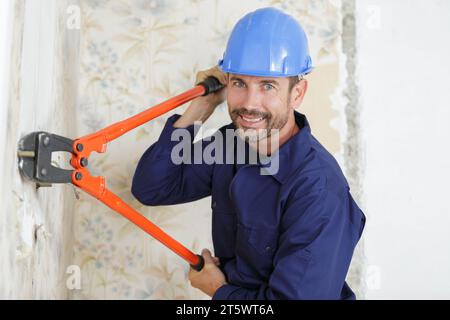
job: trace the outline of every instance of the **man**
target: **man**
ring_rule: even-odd
[[[132,192],[137,199],[147,205],[168,205],[188,202],[212,195],[212,229],[215,257],[206,249],[201,252],[206,264],[200,272],[191,269],[189,276],[192,285],[215,299],[355,299],[354,294],[345,281],[354,249],[364,229],[365,218],[350,194],[348,185],[336,161],[312,135],[306,117],[295,110],[302,102],[307,90],[307,81],[302,77],[312,70],[306,36],[302,28],[291,16],[272,8],[263,8],[248,14],[241,19],[233,29],[223,58],[217,67],[198,73],[197,82],[213,74],[225,87],[219,92],[194,99],[182,116],[176,115],[169,118],[158,141],[146,151],[139,162],[133,179]],[[182,127],[193,133],[195,121],[204,122],[226,98],[232,123],[218,130],[223,134],[228,129],[238,129],[248,146],[270,162],[278,161],[278,166],[267,174],[262,173],[265,166],[261,161],[238,163],[191,164],[187,163],[175,164],[171,158],[173,148],[177,143],[171,139],[172,132]],[[225,143],[224,152],[230,153],[232,148]],[[204,141],[200,141],[204,147],[209,144]]]

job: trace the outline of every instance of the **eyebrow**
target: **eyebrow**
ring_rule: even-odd
[[[265,79],[260,81],[259,82],[259,83],[264,84],[274,84],[279,86],[279,85],[278,81],[270,79]],[[232,76],[230,79],[230,81],[236,80],[240,81],[244,83],[246,83],[243,79],[235,76]]]

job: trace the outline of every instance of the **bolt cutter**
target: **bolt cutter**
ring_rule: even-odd
[[[191,89],[129,118],[111,125],[94,133],[73,140],[59,135],[41,131],[28,134],[19,141],[18,151],[19,169],[21,174],[39,186],[50,186],[54,183],[71,183],[99,200],[112,209],[116,211],[163,244],[188,262],[194,270],[200,271],[204,265],[204,260],[202,256],[192,252],[126,203],[106,187],[105,178],[101,176],[93,177],[87,169],[89,155],[93,152],[105,153],[107,143],[121,136],[131,130],[199,96],[205,96],[224,87],[216,77],[208,77]],[[55,167],[51,163],[51,153],[64,151],[71,153],[70,164],[74,170],[68,170]]]

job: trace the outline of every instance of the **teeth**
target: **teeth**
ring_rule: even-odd
[[[243,116],[242,117],[245,121],[252,122],[258,122],[262,120],[264,118],[261,118],[263,117],[254,119],[252,118],[247,118]]]

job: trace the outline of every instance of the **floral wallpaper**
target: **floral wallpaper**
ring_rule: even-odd
[[[275,6],[299,18],[309,36],[312,56],[317,73],[316,98],[305,102],[305,107],[320,113],[314,120],[322,130],[320,139],[334,153],[340,153],[339,132],[330,125],[339,116],[329,97],[338,89],[340,56],[337,52],[340,33],[340,1],[310,0],[271,1],[267,0],[235,1],[223,0],[81,0],[81,41],[80,56],[81,62],[77,118],[78,136],[92,132],[144,110],[193,86],[196,72],[214,65],[222,55],[230,31],[239,18],[258,7]],[[75,218],[75,244],[74,263],[80,265],[82,272],[82,288],[72,293],[75,299],[210,299],[205,295],[191,287],[187,279],[188,264],[121,216],[84,193],[79,192]],[[136,129],[108,145],[107,154],[91,155],[90,168],[92,173],[106,176],[107,186],[149,219],[193,251],[198,253],[203,247],[212,248],[211,235],[211,214],[209,198],[182,205],[159,207],[146,207],[137,202],[130,193],[131,180],[138,160],[147,147],[156,140],[168,116],[174,113],[182,113],[185,107],[181,107]],[[223,104],[206,123],[207,130],[217,128],[229,122],[227,109]]]

